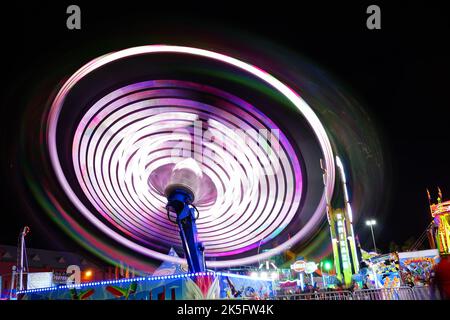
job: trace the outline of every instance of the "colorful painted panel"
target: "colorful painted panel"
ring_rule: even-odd
[[[403,283],[409,285],[425,285],[429,284],[431,274],[434,266],[438,263],[440,258],[438,250],[432,249],[434,250],[427,250],[411,252],[407,252],[399,253],[400,272]]]
[[[204,299],[239,299],[243,298],[258,299],[263,299],[273,296],[273,290],[272,281],[253,278],[231,274],[212,274],[210,275],[195,276],[177,275],[162,277],[143,278],[112,281],[105,281],[101,283],[86,284],[77,288],[49,288],[41,290],[25,291],[22,295],[21,299],[28,300],[181,300]]]

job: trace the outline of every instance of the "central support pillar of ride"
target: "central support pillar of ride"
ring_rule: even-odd
[[[196,210],[191,204],[193,199],[191,194],[182,189],[174,189],[168,196],[168,202],[167,206],[168,210],[173,210],[177,215],[176,222],[179,228],[180,235],[185,253],[189,268],[190,273],[202,272],[205,271],[204,252],[204,248],[202,244],[198,239],[197,227],[195,222],[196,218],[195,216]]]
[[[204,255],[204,245],[199,241],[196,223],[198,211],[193,203],[198,192],[203,174],[197,162],[191,158],[187,158],[177,163],[172,170],[170,178],[165,190],[165,194],[167,199],[167,208],[168,219],[172,221],[170,212],[176,212],[176,221],[174,221],[178,226],[183,247],[189,268],[189,272],[193,273],[202,272],[206,270]]]

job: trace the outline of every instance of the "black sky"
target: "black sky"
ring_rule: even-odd
[[[172,3],[160,8],[153,2],[142,5],[110,2],[103,5],[82,4],[82,31],[68,31],[65,26],[67,4],[62,3],[50,5],[28,4],[3,7],[1,29],[4,55],[2,59],[2,105],[3,123],[1,127],[2,189],[2,218],[0,224],[0,244],[15,244],[19,228],[25,224],[31,224],[35,230],[29,246],[44,248],[62,248],[71,250],[77,246],[52,224],[34,201],[18,191],[23,183],[17,158],[18,132],[26,97],[35,82],[44,77],[42,68],[61,55],[68,56],[89,57],[98,40],[111,46],[144,30],[151,32],[152,27],[171,24],[174,32],[183,32],[193,26],[206,31],[212,26],[227,27],[252,33],[275,42],[309,58],[344,82],[356,94],[374,118],[389,159],[392,201],[387,212],[377,214],[381,221],[375,232],[380,246],[386,250],[390,241],[401,243],[411,236],[418,237],[429,223],[425,188],[429,187],[432,192],[439,184],[445,196],[450,199],[450,182],[448,150],[449,132],[449,118],[450,52],[446,44],[450,38],[448,13],[437,4],[425,2],[421,5],[404,2],[395,6],[375,1],[382,8],[382,30],[369,31],[365,26],[367,4],[326,4],[306,5],[304,1],[295,1],[296,5],[280,2],[270,5],[261,1],[257,6],[242,8],[240,3],[224,5],[213,1],[202,3],[179,5]],[[370,246],[369,235],[363,223],[355,226],[363,244]],[[79,59],[69,62],[80,66],[88,60]],[[44,230],[53,230],[54,236],[50,239]],[[54,237],[62,242],[54,243]],[[39,214],[30,215],[33,210]]]

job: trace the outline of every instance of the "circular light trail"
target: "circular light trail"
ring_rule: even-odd
[[[54,100],[49,114],[48,131],[49,151],[53,167],[64,190],[74,204],[89,221],[116,241],[138,252],[157,259],[180,263],[185,261],[149,248],[156,241],[168,244],[180,243],[176,227],[168,222],[164,209],[165,201],[162,190],[171,168],[183,155],[174,154],[180,144],[193,146],[195,157],[201,157],[200,163],[205,174],[204,191],[197,204],[201,213],[198,223],[200,238],[205,244],[207,256],[228,256],[247,251],[276,236],[290,223],[299,206],[302,187],[302,175],[295,153],[283,133],[279,134],[279,146],[270,144],[261,147],[249,132],[278,129],[274,123],[254,107],[242,100],[218,89],[187,82],[165,80],[140,82],[118,89],[98,100],[88,111],[80,121],[73,140],[73,163],[78,181],[86,196],[101,216],[121,232],[113,230],[86,207],[70,186],[61,167],[56,142],[56,132],[59,114],[69,91],[81,79],[98,68],[117,60],[136,55],[158,53],[173,53],[188,54],[215,60],[232,65],[250,73],[275,88],[296,106],[310,124],[320,144],[327,170],[326,186],[321,200],[307,224],[287,241],[267,252],[247,257],[229,260],[207,261],[208,267],[222,267],[252,263],[283,251],[302,239],[322,217],[326,206],[326,197],[331,198],[334,182],[334,159],[330,143],[322,125],[312,110],[295,92],[266,72],[239,60],[214,52],[188,47],[157,45],[132,48],[109,54],[94,60],[77,71],[63,86]],[[194,122],[207,126],[209,136],[197,143]],[[194,91],[212,94],[216,99],[214,104],[192,98]],[[243,135],[236,134],[237,129],[243,130]],[[277,161],[281,165],[275,169]]]
[[[299,162],[286,137],[279,137],[279,129],[253,107],[242,100],[211,87],[178,81],[165,81],[161,80],[138,83],[121,88],[104,97],[87,112],[80,122],[75,134],[73,146],[73,163],[78,180],[84,192],[99,212],[112,224],[129,236],[150,246],[161,241],[168,245],[181,244],[177,226],[168,222],[166,212],[164,190],[174,165],[193,150],[204,174],[200,195],[195,203],[201,215],[197,222],[200,239],[205,244],[207,256],[224,256],[246,251],[257,246],[260,241],[269,241],[288,225],[298,210],[300,202],[302,182]],[[199,102],[199,93],[207,94],[208,99],[214,98],[214,105]]]

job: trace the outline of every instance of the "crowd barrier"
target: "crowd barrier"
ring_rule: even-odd
[[[371,289],[357,290],[353,292],[353,300],[416,300],[416,298],[413,289],[409,287],[400,287],[396,288],[391,288]]]
[[[277,295],[275,298],[278,300],[352,300],[352,293],[349,291],[332,291],[328,292],[306,293],[299,294],[283,295]]]
[[[355,290],[354,292],[348,291],[332,291],[309,293],[278,295],[273,298],[277,300],[439,300],[438,293],[426,286],[419,287],[408,287],[388,288]]]
[[[440,300],[441,298],[439,293],[436,288],[434,288],[427,286],[416,286],[414,287],[413,288],[414,294],[416,298],[415,300]]]

